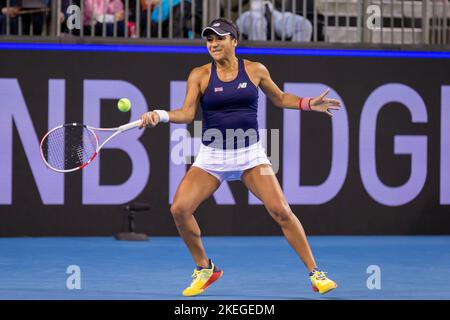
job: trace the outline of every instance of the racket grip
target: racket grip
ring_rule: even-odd
[[[119,127],[119,131],[123,132],[137,127],[141,124],[141,120],[136,120],[138,121],[131,122],[127,124],[123,125]]]

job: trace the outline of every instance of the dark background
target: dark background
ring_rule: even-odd
[[[292,209],[310,235],[450,234],[450,209],[439,204],[440,108],[440,91],[442,85],[450,85],[450,60],[437,59],[294,56],[243,55],[242,57],[264,63],[270,71],[273,79],[282,88],[285,82],[325,83],[335,89],[346,103],[349,120],[350,155],[347,177],[341,190],[332,201],[321,205],[293,205]],[[150,108],[169,108],[169,81],[186,80],[191,68],[211,61],[207,54],[176,54],[109,52],[17,51],[0,51],[0,78],[14,78],[18,79],[38,136],[43,136],[47,130],[48,79],[66,79],[66,122],[82,122],[83,79],[113,79],[129,81],[143,93]],[[123,229],[122,205],[85,206],[81,204],[81,173],[67,174],[66,181],[65,205],[43,205],[16,130],[14,128],[13,206],[0,205],[0,236],[36,236],[61,235],[70,236],[111,235]],[[412,124],[408,109],[401,106],[383,109],[378,115],[376,152],[378,175],[385,184],[393,186],[405,184],[410,174],[410,157],[393,155],[393,135],[426,135],[428,139],[428,161],[427,180],[420,194],[408,204],[397,207],[390,207],[379,204],[368,195],[361,181],[359,166],[359,121],[362,108],[370,93],[379,86],[388,83],[401,83],[415,89],[427,105],[428,123]],[[148,185],[136,200],[150,202],[152,211],[137,216],[137,231],[143,231],[151,235],[177,235],[170,212],[168,201],[169,125],[160,125],[152,133],[146,132],[141,138],[148,152],[152,166]],[[247,191],[241,182],[231,182],[230,187],[236,200],[236,205],[217,205],[212,197],[201,205],[196,213],[203,235],[280,235],[280,229],[261,205],[247,205]],[[302,138],[302,184],[321,184],[329,173],[331,154],[331,123],[323,114],[303,113],[301,131],[308,134],[309,139]],[[117,184],[125,181],[130,173],[130,159],[121,151],[103,150],[101,160],[101,184]],[[268,103],[267,114],[267,128],[280,128],[280,138],[283,134],[282,112]],[[105,112],[101,111],[102,127],[109,127],[128,121],[127,115],[119,112]],[[113,106],[116,101],[104,100],[102,106]],[[277,175],[281,183],[282,165]]]

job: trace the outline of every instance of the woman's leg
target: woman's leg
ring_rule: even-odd
[[[271,166],[267,165],[261,165],[247,170],[242,174],[242,180],[248,189],[263,202],[266,208],[276,222],[278,222],[287,240],[299,256],[307,268],[310,273],[316,266],[316,264],[306,237],[303,227],[298,219],[291,210]]]
[[[173,203],[170,209],[180,235],[186,244],[197,266],[208,267],[208,260],[200,237],[201,235],[200,229],[194,217],[194,213],[197,208],[202,202],[213,194],[220,186],[220,182],[214,177],[205,171],[197,167],[192,166],[182,180],[176,192]]]

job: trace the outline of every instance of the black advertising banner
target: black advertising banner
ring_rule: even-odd
[[[281,89],[300,96],[316,96],[330,87],[329,97],[342,100],[344,107],[331,118],[323,114],[275,108],[260,90],[258,117],[260,132],[267,146],[267,152],[289,204],[309,234],[450,234],[450,59],[383,55],[350,56],[326,55],[318,51],[316,55],[286,55],[244,50],[238,56],[263,63]],[[114,127],[138,119],[143,112],[156,108],[169,110],[181,107],[185,94],[187,77],[193,68],[211,62],[206,52],[176,52],[162,48],[144,52],[120,50],[0,50],[0,63],[0,236],[83,235],[111,235],[122,230],[124,222],[123,207],[132,202],[149,202],[151,211],[136,216],[137,231],[144,231],[151,235],[177,235],[169,207],[178,185],[197,153],[201,134],[201,111],[197,111],[196,120],[190,124],[162,124],[153,129],[129,131],[108,143],[94,162],[81,171],[64,175],[53,172],[45,167],[39,156],[39,140],[51,127],[67,122],[77,122],[99,127]],[[281,231],[260,202],[238,180],[224,184],[198,208],[196,215],[204,235],[280,235]],[[131,111],[124,113],[117,110],[117,100],[126,96],[132,103]]]

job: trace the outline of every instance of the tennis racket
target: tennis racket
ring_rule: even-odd
[[[83,168],[92,162],[101,149],[106,143],[119,134],[126,131],[138,127],[141,123],[141,119],[115,128],[96,128],[82,124],[74,123],[70,123],[59,126],[52,129],[42,138],[40,145],[40,154],[43,161],[47,167],[57,172],[63,173],[72,172]],[[114,133],[106,139],[103,143],[99,144],[99,138],[95,131],[109,131]]]

